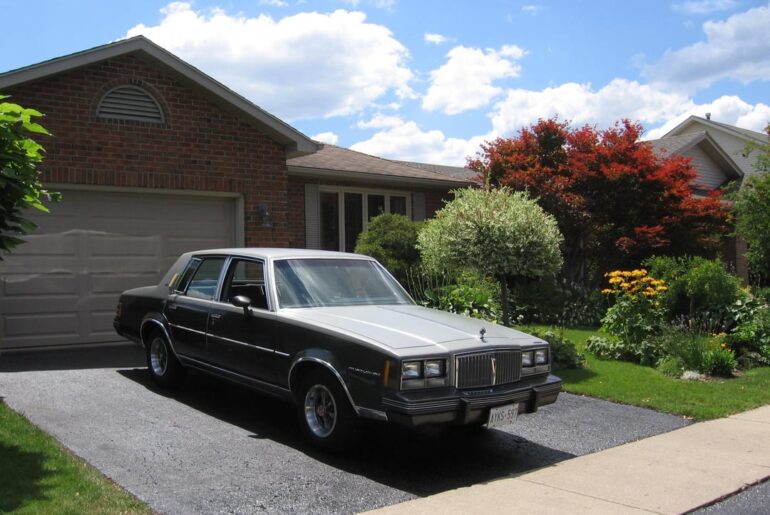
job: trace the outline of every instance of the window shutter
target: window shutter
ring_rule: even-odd
[[[306,236],[305,247],[309,249],[320,249],[320,223],[319,200],[319,186],[316,184],[305,184],[305,228]]]
[[[144,89],[134,86],[119,86],[107,92],[100,102],[97,111],[97,117],[107,119],[128,120],[153,123],[163,123],[164,119],[162,110],[156,100]]]
[[[412,195],[412,217],[414,221],[422,221],[426,219],[425,193],[421,192],[414,192]]]

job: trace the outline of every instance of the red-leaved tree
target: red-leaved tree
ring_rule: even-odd
[[[587,126],[574,129],[556,119],[547,119],[523,129],[513,138],[500,138],[483,146],[477,158],[468,163],[487,187],[507,186],[516,190],[528,190],[546,211],[554,215],[564,236],[565,276],[570,282],[587,285],[611,269],[638,265],[641,260],[654,254],[683,254],[712,255],[717,251],[721,237],[728,229],[729,213],[716,192],[707,196],[695,196],[691,185],[696,173],[689,158],[673,155],[665,157],[657,156],[650,144],[640,141],[642,126],[625,119],[606,131]]]

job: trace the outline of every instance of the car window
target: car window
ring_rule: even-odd
[[[181,276],[177,278],[176,282],[172,279],[170,286],[172,286],[175,291],[180,292],[184,292],[188,285],[190,280],[197,269],[201,262],[201,259],[197,258],[192,258],[188,263],[183,272]]]
[[[250,260],[235,259],[232,263],[227,276],[222,294],[222,300],[225,302],[232,302],[232,299],[238,295],[248,297],[251,301],[250,305],[255,308],[264,309],[268,308],[264,275],[264,266],[262,262]]]
[[[301,308],[325,306],[334,306],[412,304],[411,300],[401,286],[376,263],[368,260],[352,259],[289,259],[274,262],[274,273],[279,304],[281,308]]]
[[[186,296],[209,300],[213,299],[215,295],[218,281],[224,262],[224,258],[209,258],[202,261],[193,275],[186,290]]]

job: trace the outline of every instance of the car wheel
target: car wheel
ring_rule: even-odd
[[[324,370],[317,369],[310,372],[301,382],[297,394],[298,416],[305,438],[313,445],[323,450],[330,451],[342,451],[353,447],[358,443],[359,435],[359,420],[337,379]]]
[[[183,379],[186,372],[174,354],[166,338],[161,333],[156,331],[151,334],[146,349],[147,364],[150,376],[155,383],[160,386],[166,388],[174,387],[179,385]]]

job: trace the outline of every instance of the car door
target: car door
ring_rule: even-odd
[[[273,383],[276,379],[275,366],[275,314],[270,311],[265,280],[264,262],[257,259],[233,258],[226,273],[219,301],[212,304],[207,338],[210,360],[227,369],[249,377]],[[247,297],[251,303],[246,307],[239,307],[233,304],[233,299],[238,296]]]
[[[219,281],[226,258],[219,256],[204,256],[192,258],[177,284],[174,291],[167,301],[164,313],[171,331],[176,352],[181,355],[205,361],[208,357],[206,346],[206,333],[209,319],[209,315],[213,301],[217,297]]]

